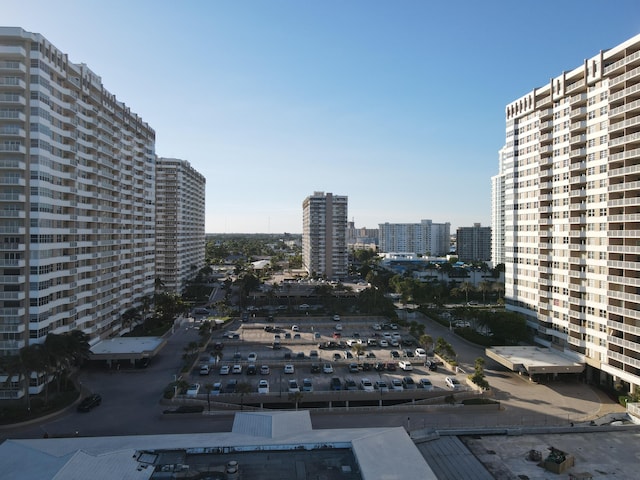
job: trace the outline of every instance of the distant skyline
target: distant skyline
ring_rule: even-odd
[[[86,63],[108,90],[156,130],[156,155],[184,159],[207,178],[206,233],[301,233],[303,199],[317,191],[349,196],[348,218],[358,227],[377,228],[379,223],[418,223],[423,219],[451,223],[451,230],[476,223],[490,227],[490,178],[498,172],[498,152],[505,142],[505,105],[593,56],[640,33],[640,2],[629,0],[603,2],[594,0],[484,1],[445,2],[409,0],[398,2],[370,0],[304,2],[285,0],[231,2],[213,1],[112,0],[108,2],[31,0],[3,5],[1,23],[41,34],[76,63]]]

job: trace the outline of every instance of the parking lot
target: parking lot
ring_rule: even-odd
[[[422,394],[433,392],[431,396],[439,396],[454,390],[447,385],[445,378],[455,376],[439,367],[434,371],[426,364],[428,360],[424,352],[407,330],[378,318],[342,317],[338,322],[330,317],[304,317],[269,322],[265,319],[254,319],[248,322],[236,322],[213,337],[209,346],[210,354],[203,355],[190,374],[190,383],[214,384],[213,395],[236,394],[241,383],[244,387],[244,393],[258,393],[259,382],[266,379],[268,387],[262,382],[260,393],[272,395],[302,391],[308,401],[307,394],[336,391],[376,391],[380,393],[413,390]],[[200,365],[210,363],[209,373],[200,374]],[[461,383],[456,389],[464,390],[464,379],[459,375]],[[202,388],[200,395],[207,393]]]

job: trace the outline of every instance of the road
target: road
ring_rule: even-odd
[[[212,432],[231,431],[233,415],[225,413],[203,417],[199,415],[162,415],[162,411],[168,407],[159,404],[159,397],[166,386],[179,374],[184,346],[190,342],[198,340],[197,330],[189,324],[183,324],[168,338],[167,345],[145,370],[115,370],[93,369],[83,370],[79,378],[84,391],[101,393],[103,400],[102,405],[87,413],[78,413],[72,408],[54,417],[23,426],[0,429],[0,441],[9,438],[41,438],[46,434],[50,436],[63,436],[72,435],[95,436]],[[333,428],[371,426],[404,426],[409,429],[525,425],[551,425],[564,424],[597,415],[601,407],[601,400],[592,388],[582,383],[557,383],[549,385],[536,385],[485,357],[485,372],[495,396],[501,403],[501,410],[483,410],[480,416],[477,410],[460,407],[444,407],[385,412],[372,408],[362,410],[336,410],[332,412],[312,412],[312,421],[315,428]],[[476,357],[484,356],[484,349],[469,343],[457,336],[447,328],[419,314],[408,319],[425,323],[427,333],[434,338],[442,337],[452,345],[458,354],[459,365],[468,372],[472,372]]]

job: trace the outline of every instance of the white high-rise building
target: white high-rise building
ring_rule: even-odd
[[[499,173],[491,178],[492,202],[491,251],[493,267],[499,264],[504,264],[505,260],[505,249],[504,251],[505,235],[504,231],[505,225],[505,184],[504,163],[503,158],[505,154],[504,149],[501,149],[499,153]]]
[[[88,334],[92,344],[121,330],[121,315],[128,309],[142,305],[144,299],[153,295],[155,274],[155,131],[103,86],[100,78],[84,64],[76,64],[40,34],[27,32],[20,28],[0,27],[0,246],[0,355],[12,355],[31,342],[42,343],[48,333],[63,333],[77,328]],[[0,398],[17,398],[24,395],[16,386],[0,387]],[[44,379],[32,379],[32,393],[36,393],[44,383]]]
[[[348,197],[321,192],[316,192],[311,196],[307,197],[303,202],[303,224],[302,245],[303,267],[311,276],[323,276],[330,279],[338,279],[348,274],[348,254],[346,236],[347,229]]]
[[[206,179],[186,161],[172,158],[157,158],[156,199],[156,276],[161,280],[165,290],[178,294],[182,294],[188,282],[205,266],[205,193]]]
[[[406,252],[415,253],[423,255],[440,256],[447,255],[450,250],[450,223],[433,223],[432,220],[421,220],[421,223],[411,224],[395,224],[389,223],[379,224],[379,236],[380,252],[388,253],[393,252]]]
[[[640,218],[640,35],[615,47],[599,53],[506,106],[506,143],[502,155],[504,182],[506,296],[508,308],[525,315],[538,343],[566,352],[586,362],[589,379],[612,386],[620,385],[634,391],[640,384]]]

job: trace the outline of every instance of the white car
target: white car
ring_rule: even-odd
[[[416,357],[422,358],[426,358],[427,354],[426,355],[426,350],[422,348],[416,348],[414,353]]]
[[[454,390],[459,390],[463,387],[462,386],[458,379],[454,377],[446,377],[445,380],[446,385],[450,388]]]
[[[222,391],[222,383],[220,382],[215,382],[211,391],[211,395],[219,395]]]
[[[340,316],[336,314],[336,315],[333,316],[333,320],[337,322],[340,321]]]
[[[270,373],[270,369],[268,365],[262,365],[260,368],[260,374],[263,375],[269,375]]]
[[[398,363],[399,368],[405,371],[412,371],[413,369],[411,362],[403,360]]]
[[[289,379],[288,386],[289,384],[288,389],[289,393],[293,393],[300,392],[300,389],[298,384],[296,380],[294,379],[290,380]]]
[[[360,383],[360,388],[367,392],[373,392],[374,390],[374,386],[372,382],[367,378],[363,378]]]
[[[383,339],[379,341],[379,345],[380,347],[385,348],[389,346],[389,344],[387,340]]]
[[[313,392],[313,384],[311,379],[309,378],[304,378],[303,381],[302,391],[305,392]]]
[[[290,364],[286,364],[284,367],[284,373],[287,374],[293,374],[295,370],[294,367],[294,365]]]
[[[250,352],[247,358],[247,359],[249,363],[255,363],[257,359],[257,354],[254,352]]]
[[[295,332],[298,332],[299,330],[299,326],[297,325],[292,325],[291,330]]]
[[[221,366],[219,373],[221,375],[227,375],[230,373],[230,369],[229,365],[225,365]]]
[[[380,331],[382,328],[380,324],[375,324],[372,326],[373,330]]]
[[[331,364],[327,363],[326,362],[323,366],[323,373],[328,374],[335,372]]]
[[[335,330],[338,331],[342,331],[343,329],[343,328],[341,323],[337,323],[335,326]]]
[[[232,373],[235,374],[241,374],[242,372],[242,365],[238,364],[234,364],[232,368]]]
[[[391,380],[391,389],[394,391],[403,391],[404,389],[401,379],[395,378]]]
[[[268,394],[269,392],[269,385],[268,381],[263,379],[259,381],[258,386],[258,390],[257,390],[259,394]]]
[[[200,384],[196,383],[197,384],[191,384],[188,388],[185,395],[194,397],[198,395],[200,388]]]

